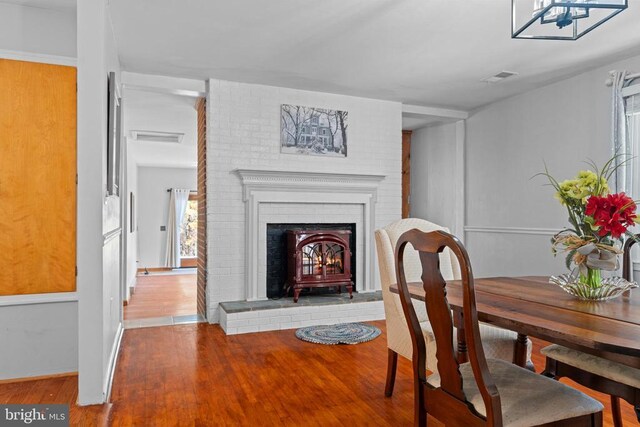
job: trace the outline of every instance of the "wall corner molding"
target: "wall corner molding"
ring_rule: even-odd
[[[6,59],[24,61],[43,63],[55,65],[59,65],[77,67],[77,59],[73,57],[61,56],[36,53],[21,51],[17,51],[0,49],[0,59]]]
[[[465,226],[463,230],[467,233],[487,233],[510,234],[553,236],[562,230],[560,229],[528,227],[506,227],[484,226]]]
[[[32,294],[18,295],[0,296],[0,307],[5,306],[31,305],[36,304],[45,304],[69,302],[78,302],[78,292],[61,292],[59,293],[50,293]]]

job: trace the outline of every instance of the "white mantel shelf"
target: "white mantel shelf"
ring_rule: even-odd
[[[374,265],[372,261],[375,220],[375,208],[378,187],[381,181],[385,179],[385,175],[374,175],[266,170],[236,169],[234,172],[240,177],[243,187],[243,199],[245,203],[246,273],[246,297],[248,301],[266,299],[266,283],[258,283],[258,269],[259,251],[267,248],[260,248],[260,203],[273,203],[290,204],[295,203],[318,204],[354,204],[362,206],[364,215],[363,228],[364,232],[363,243],[365,250],[361,292],[374,292]]]
[[[329,192],[357,193],[367,189],[376,190],[380,182],[385,179],[384,175],[351,174],[292,171],[237,169],[233,171],[239,176],[244,188],[244,201],[248,199],[252,190],[257,189],[294,190],[298,189],[302,191],[312,188],[320,190],[325,187]],[[372,195],[376,198],[377,192],[373,190]]]

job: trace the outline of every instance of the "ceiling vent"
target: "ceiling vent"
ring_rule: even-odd
[[[132,130],[132,136],[134,140],[142,142],[151,142],[172,143],[176,143],[178,144],[182,142],[185,133],[169,132],[146,131],[140,130]]]
[[[505,79],[518,75],[518,73],[509,71],[502,71],[490,77],[482,79],[481,81],[483,82],[490,83],[496,83],[500,82]]]

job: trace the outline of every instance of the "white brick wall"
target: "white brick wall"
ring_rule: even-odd
[[[207,199],[208,207],[208,317],[210,322],[218,322],[218,302],[245,300],[245,245],[244,228],[245,214],[240,179],[233,171],[237,168],[368,174],[381,174],[386,176],[379,186],[376,210],[377,228],[401,218],[401,103],[323,93],[216,80],[210,80],[207,104],[207,175],[209,179]],[[348,158],[333,158],[280,154],[280,109],[281,103],[344,110],[349,111]]]
[[[278,309],[227,313],[220,309],[220,325],[228,335],[305,327],[309,326],[371,321],[384,319],[384,309],[382,301],[343,304],[326,306],[310,306],[290,307]]]

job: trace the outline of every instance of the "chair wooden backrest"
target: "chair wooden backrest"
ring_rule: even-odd
[[[627,238],[624,244],[623,249],[623,254],[622,277],[629,281],[633,281],[633,265],[631,259],[631,249],[633,245],[637,243],[640,238],[640,234],[636,234],[635,238]]]
[[[489,371],[481,341],[476,307],[473,276],[467,252],[459,240],[445,231],[435,231],[427,233],[415,229],[406,232],[400,236],[396,248],[397,280],[402,307],[409,326],[413,347],[413,363],[414,375],[427,389],[425,371],[426,348],[423,334],[412,303],[406,280],[403,263],[403,255],[406,245],[410,243],[419,254],[423,270],[422,279],[425,295],[427,313],[435,336],[437,350],[436,354],[440,383],[439,393],[429,393],[429,399],[441,401],[430,401],[430,405],[440,405],[448,408],[453,412],[463,410],[464,414],[455,414],[458,419],[469,419],[468,425],[477,424],[479,420],[493,426],[502,426],[502,418],[500,396]],[[448,247],[458,259],[462,278],[464,339],[467,345],[469,359],[476,382],[486,408],[486,422],[474,409],[465,397],[453,335],[453,319],[446,295],[446,283],[440,272],[439,254]]]

